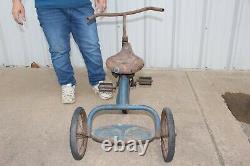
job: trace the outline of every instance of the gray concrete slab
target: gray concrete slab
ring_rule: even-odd
[[[94,106],[101,104],[114,102],[115,98],[109,101],[103,101],[93,94],[92,90],[88,84],[86,72],[77,70],[76,75],[78,81],[77,92],[77,103],[70,105],[64,105],[60,103],[60,88],[56,82],[56,77],[51,69],[18,69],[8,69],[3,72],[0,83],[0,141],[0,165],[7,166],[17,165],[26,166],[36,165],[41,166],[54,165],[52,166],[85,165],[140,165],[165,165],[162,158],[159,140],[154,140],[149,146],[146,155],[141,157],[137,153],[125,152],[104,152],[99,144],[89,139],[86,154],[82,161],[74,161],[71,155],[69,147],[69,128],[73,110],[78,106],[83,106],[86,110],[88,114]],[[147,70],[138,74],[142,75],[152,75],[154,80],[153,86],[149,88],[138,87],[131,90],[131,103],[146,104],[155,108],[160,115],[162,108],[168,106],[173,110],[176,126],[177,137],[175,159],[168,165],[174,165],[181,166],[186,165],[246,165],[250,163],[247,157],[249,146],[245,140],[245,136],[239,126],[239,125],[226,109],[216,89],[212,91],[202,72],[192,73],[188,73],[189,79],[184,71],[157,71]],[[128,114],[130,115],[106,115],[99,117],[95,120],[95,126],[101,126],[116,123],[134,123],[140,125],[151,127],[153,126],[151,119],[144,115]],[[214,108],[211,112],[209,105],[218,106],[216,114]],[[210,137],[212,132],[214,138]],[[190,86],[190,81],[194,86]],[[208,103],[204,102],[208,98]]]
[[[225,93],[225,92],[238,93],[243,93],[250,94],[250,72],[246,71],[239,71],[221,72],[219,71],[215,72],[209,71],[205,71],[207,72],[203,72],[203,74],[209,81],[211,86],[221,95]],[[250,124],[248,124],[241,122],[241,125],[245,134],[248,136],[249,141],[250,143]]]
[[[209,80],[210,85],[215,88],[215,89],[218,93],[223,94],[226,92],[238,93],[239,92],[250,94],[250,72],[246,71],[233,71],[227,72],[217,71],[215,72],[211,71],[207,71],[202,73],[207,80]]]
[[[220,157],[220,161],[222,165],[250,165],[250,160],[249,156],[250,152],[250,145],[248,141],[247,137],[243,132],[239,122],[236,120],[228,109],[221,95],[223,90],[219,87],[223,87],[228,90],[235,89],[240,86],[241,90],[246,93],[248,86],[248,78],[244,82],[245,75],[248,75],[248,73],[240,73],[235,75],[227,73],[224,74],[219,72],[210,73],[204,72],[187,72],[187,76],[189,79],[190,83],[194,90],[194,92],[197,97],[197,102],[200,103],[200,107],[203,114],[204,121],[207,123],[208,129],[210,133],[210,137],[214,140],[214,145],[215,143],[217,153]],[[218,75],[224,77],[223,81],[218,79]],[[236,82],[232,83],[232,80],[237,80]],[[241,78],[241,82],[237,79]],[[244,87],[238,85],[245,85]]]

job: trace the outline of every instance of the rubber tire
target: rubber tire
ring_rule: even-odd
[[[77,107],[75,111],[72,118],[71,122],[70,131],[70,146],[72,155],[75,160],[81,160],[84,156],[86,151],[88,139],[86,136],[86,138],[82,138],[85,139],[82,141],[86,141],[86,146],[83,147],[83,153],[81,154],[79,154],[77,144],[77,140],[76,136],[78,124],[78,120],[80,115],[82,114],[85,119],[84,120],[85,123],[82,125],[86,125],[86,130],[87,128],[87,118],[85,110],[81,107]],[[87,132],[87,131],[88,130],[84,131]]]
[[[163,109],[161,116],[161,144],[162,154],[165,162],[171,162],[173,159],[175,152],[175,136],[176,138],[175,127],[174,120],[172,112],[169,108],[168,109],[167,107]],[[162,143],[163,139],[167,139],[163,137],[164,132],[163,129],[165,127],[167,127],[166,128],[168,132],[168,140],[167,151],[164,151]],[[164,125],[164,121],[167,126],[163,126]],[[166,118],[166,119],[164,118],[165,116]]]

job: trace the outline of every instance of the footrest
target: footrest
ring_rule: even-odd
[[[139,85],[147,85],[151,86],[153,81],[152,78],[153,77],[139,77],[138,81]]]
[[[134,125],[122,124],[117,124],[119,125],[114,125],[102,127],[94,130],[92,133],[93,136],[98,140],[109,140],[113,143],[114,139],[123,141],[126,143],[131,140],[136,140],[136,141],[140,140],[143,142],[146,140],[152,140],[154,137],[154,133],[150,130],[146,128]]]
[[[112,82],[102,82],[104,83],[100,83],[98,87],[98,88],[100,92],[112,92],[117,88],[115,87],[114,87]]]

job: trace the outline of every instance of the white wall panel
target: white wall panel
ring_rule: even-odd
[[[240,0],[239,3],[239,13],[237,25],[237,28],[235,36],[234,49],[232,53],[232,67],[238,69],[249,69],[250,63],[250,18],[250,1],[248,0]]]
[[[210,68],[218,69],[225,68],[227,63],[227,59],[229,55],[229,48],[232,30],[233,19],[234,15],[235,3],[238,0],[210,0],[208,4],[209,12],[208,21],[207,19],[206,26],[206,33],[207,33],[206,37],[205,50],[206,50],[203,63],[204,66]]]
[[[147,0],[145,5],[150,6],[162,7],[166,9],[164,13],[152,12],[151,11],[146,13],[145,18],[145,27],[146,31],[145,36],[145,55],[146,65],[149,67],[169,67],[172,65],[173,51],[175,35],[175,6],[175,1],[157,1]]]
[[[193,0],[185,1],[177,0],[176,3],[176,36],[174,41],[175,43],[175,50],[173,58],[173,66],[176,67],[189,68],[196,67],[199,61],[199,52],[201,45],[200,45],[202,22],[203,4],[204,0]]]
[[[195,68],[228,69],[250,69],[250,0],[135,0],[108,0],[108,11],[113,12],[124,11],[149,6],[165,7],[166,12],[160,13],[150,11],[146,13],[128,17],[128,30],[129,40],[132,44],[135,53],[144,59],[147,67]],[[11,15],[11,0],[6,1],[0,0],[0,65],[16,65],[25,66],[34,61],[44,66],[51,64],[47,43],[38,22],[34,6],[34,0],[23,0],[26,9],[27,25],[23,28],[15,24]],[[103,18],[98,20],[98,28],[101,47],[104,61],[110,56],[119,51],[121,47],[122,25],[122,18]],[[71,40],[72,47],[71,52],[72,63],[77,66],[83,66],[84,62],[75,42]]]

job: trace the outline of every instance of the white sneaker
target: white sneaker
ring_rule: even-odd
[[[65,85],[63,85],[61,86],[62,90],[62,103],[65,104],[70,104],[75,102],[75,85],[69,84]]]
[[[99,81],[99,83],[97,84],[98,85],[92,86],[93,91],[94,89],[95,94],[98,94],[101,99],[106,100],[107,100],[113,97],[112,92],[100,92],[98,87],[100,83],[104,82],[103,81]]]

